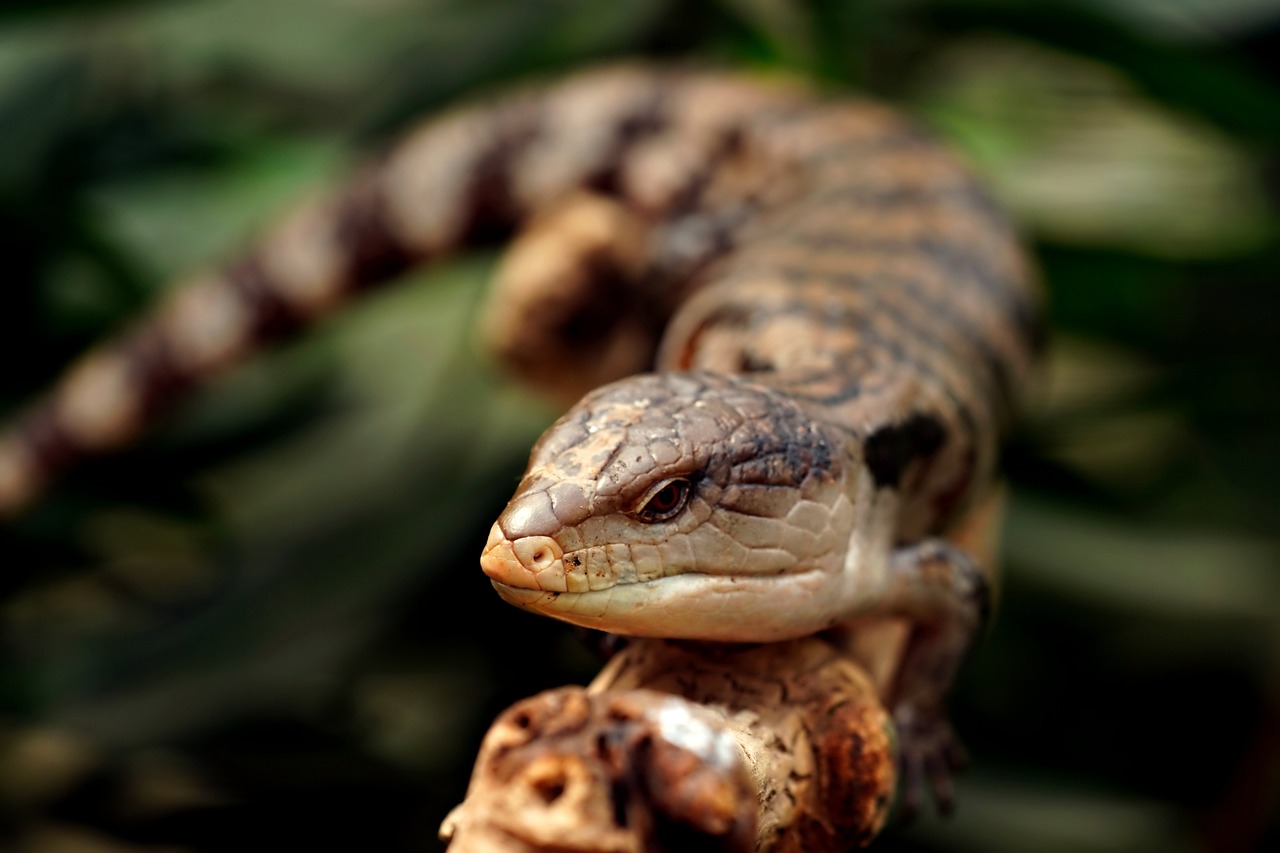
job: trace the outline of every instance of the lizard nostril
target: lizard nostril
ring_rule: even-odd
[[[517,539],[513,544],[513,550],[516,557],[523,566],[530,571],[539,572],[550,568],[562,558],[563,552],[555,541],[549,537],[541,536],[530,536]]]

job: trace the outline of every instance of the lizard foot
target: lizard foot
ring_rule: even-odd
[[[924,790],[927,784],[939,813],[948,817],[954,810],[954,793],[951,778],[953,773],[962,770],[968,763],[968,756],[956,739],[947,717],[941,709],[925,712],[909,707],[899,707],[893,715],[898,737],[900,784],[900,799],[899,814],[904,822],[912,821],[919,812]]]

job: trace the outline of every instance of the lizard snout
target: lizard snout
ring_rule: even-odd
[[[482,569],[491,580],[511,587],[558,592],[568,591],[563,562],[563,550],[552,537],[537,535],[508,539],[498,524],[494,524],[480,560]]]

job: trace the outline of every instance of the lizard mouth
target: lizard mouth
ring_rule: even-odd
[[[736,642],[768,642],[799,637],[839,624],[842,614],[835,610],[837,578],[820,568],[781,576],[735,576],[688,573],[590,591],[572,592],[509,585],[489,575],[499,596],[514,606],[581,626],[632,636]]]

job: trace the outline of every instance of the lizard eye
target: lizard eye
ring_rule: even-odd
[[[635,513],[640,520],[649,523],[653,523],[667,520],[678,514],[683,508],[687,500],[691,484],[685,479],[672,479],[660,484],[650,491],[642,501]]]

